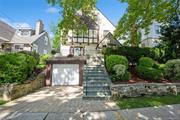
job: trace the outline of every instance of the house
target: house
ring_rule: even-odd
[[[31,28],[15,28],[0,20],[0,49],[1,51],[10,52],[27,51],[35,51],[39,53],[40,55],[45,54],[47,54],[51,52],[51,48],[50,39],[48,35],[47,31],[44,30],[44,26],[42,21],[40,20],[39,19],[36,23],[36,27],[35,30]]]
[[[71,54],[75,56],[87,55],[87,54],[91,55],[95,53],[104,46],[107,46],[110,41],[116,41],[113,43],[121,44],[116,40],[114,39],[112,35],[115,29],[115,27],[112,23],[100,10],[96,8],[94,13],[95,15],[95,20],[93,20],[85,15],[82,14],[81,16],[81,20],[86,23],[86,24],[88,28],[87,32],[83,32],[80,30],[70,30],[68,33],[67,37],[63,37],[61,38],[66,40],[66,43],[60,46],[61,50],[60,51],[63,56],[68,56],[66,55]]]
[[[93,20],[84,15],[81,16],[81,20],[86,23],[86,24],[88,28],[87,32],[84,32],[84,33],[80,30],[71,30],[69,31],[67,36],[60,39],[66,39],[66,43],[61,45],[60,48],[61,55],[57,55],[53,58],[47,61],[46,78],[46,85],[53,85],[51,86],[58,85],[83,85],[84,77],[84,65],[88,66],[88,60],[90,64],[91,62],[92,61],[88,59],[92,58],[91,57],[96,59],[97,58],[103,59],[102,55],[99,56],[99,49],[100,51],[102,47],[110,46],[121,45],[120,44],[117,40],[113,38],[113,33],[115,29],[115,27],[111,22],[100,10],[96,9],[95,10],[95,20]],[[86,57],[84,56],[90,56],[90,58]]]
[[[159,39],[161,36],[160,32],[160,28],[161,24],[155,21],[153,21],[152,25],[149,26],[149,30],[148,34],[145,34],[145,30],[141,29],[143,30],[140,30],[141,34],[141,46],[144,47],[152,47],[157,46],[160,41],[160,39]]]

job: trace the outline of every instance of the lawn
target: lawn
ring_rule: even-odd
[[[116,101],[118,106],[122,109],[140,108],[145,107],[161,106],[164,105],[179,104],[180,104],[180,94],[176,96],[172,95],[162,96],[148,96],[136,98],[120,98]]]
[[[0,97],[0,105],[5,104],[7,102],[3,101]]]

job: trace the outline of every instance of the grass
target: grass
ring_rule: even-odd
[[[158,106],[167,105],[176,104],[180,104],[180,94],[176,96],[172,95],[162,96],[148,96],[136,98],[120,98],[116,101],[118,106],[122,109],[140,108],[145,107],[151,107]]]
[[[5,102],[7,101],[3,101],[0,97],[0,105],[7,103]]]

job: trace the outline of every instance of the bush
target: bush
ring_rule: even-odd
[[[41,69],[44,69],[46,65],[46,61],[50,58],[51,58],[51,55],[47,54],[40,56],[40,61],[37,67]]]
[[[143,79],[150,80],[156,80],[156,81],[161,79],[163,76],[163,75],[162,71],[151,67],[137,66],[136,69],[136,71],[139,77]]]
[[[36,65],[36,59],[31,56],[25,54],[19,53],[10,53],[12,54],[8,54],[0,55],[0,83],[21,83],[26,80],[26,78],[30,76],[33,72],[34,69]]]
[[[180,59],[173,59],[175,60],[171,60],[167,61],[165,65],[166,65],[165,70],[165,77],[171,80],[180,80]]]
[[[146,57],[141,57],[139,60],[139,64],[140,66],[149,67],[153,67],[155,63],[155,62],[152,58]]]
[[[106,65],[108,72],[113,73],[114,73],[113,67],[118,64],[122,64],[122,65],[126,66],[126,70],[128,67],[128,61],[126,57],[117,55],[109,55],[111,56],[107,57],[106,61]]]
[[[123,77],[127,69],[125,65],[119,64],[117,65],[115,65],[113,69],[115,72],[116,76],[121,77],[122,75]]]
[[[138,62],[138,60],[142,57],[149,57],[157,61],[160,61],[161,62],[164,55],[164,51],[162,49],[156,48],[152,48],[144,47],[146,48],[133,47],[124,46],[120,47],[108,47],[103,49],[103,53],[105,57],[105,58],[109,56],[110,55],[121,55],[126,56],[129,62],[133,64],[139,63]]]
[[[37,65],[39,63],[40,57],[40,56],[37,52],[33,51],[22,51],[18,52],[21,53],[31,56],[35,58]]]
[[[57,50],[53,49],[52,51],[51,49],[51,54],[54,55],[57,53]]]

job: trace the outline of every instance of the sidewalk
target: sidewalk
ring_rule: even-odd
[[[177,105],[168,105],[160,107],[156,107],[142,108],[126,110],[119,110],[119,114],[120,113],[122,118],[124,118],[124,120],[180,120],[180,104],[175,104]]]

